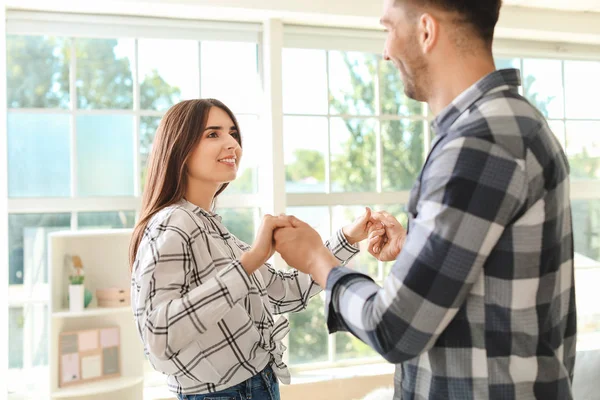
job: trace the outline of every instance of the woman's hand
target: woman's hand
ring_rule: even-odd
[[[368,237],[368,252],[380,261],[392,261],[396,259],[404,244],[406,237],[406,231],[403,226],[399,223],[395,217],[384,211],[372,213],[372,219],[381,223],[381,227],[374,226],[369,230]]]
[[[250,250],[245,253],[241,256],[240,260],[245,270],[250,274],[257,270],[261,266],[274,254],[275,248],[273,235],[275,230],[279,228],[292,227],[290,217],[283,214],[277,217],[267,214],[263,218],[262,222],[259,228],[254,242]]]
[[[343,227],[342,231],[344,235],[350,244],[353,245],[360,242],[368,237],[370,229],[376,228],[380,228],[383,226],[376,221],[372,219],[372,212],[370,208],[366,207],[363,215],[358,217],[355,221],[350,224]]]

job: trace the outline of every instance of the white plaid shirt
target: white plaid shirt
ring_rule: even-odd
[[[301,311],[306,307],[310,297],[322,290],[309,276],[294,270],[287,272],[277,271],[267,264],[249,276],[238,259],[250,247],[232,235],[222,223],[220,217],[183,200],[176,205],[161,210],[149,223],[138,250],[132,273],[132,306],[138,330],[148,357],[154,368],[168,376],[168,385],[171,391],[182,394],[200,394],[218,391],[240,383],[257,374],[270,363],[280,382],[289,383],[290,374],[282,359],[285,348],[281,341],[289,330],[289,322],[283,317],[274,320],[273,314]],[[349,244],[340,229],[326,245],[343,264],[359,251]]]
[[[501,70],[486,76],[454,100],[435,120],[433,127],[438,136],[408,200],[409,230],[405,244],[382,288],[365,276],[343,267],[335,268],[328,277],[326,309],[330,331],[348,330],[375,349],[390,362],[399,363],[395,399],[570,399],[576,340],[576,315],[573,274],[573,240],[569,194],[569,167],[564,152],[541,114],[518,93],[520,79],[518,70]]]

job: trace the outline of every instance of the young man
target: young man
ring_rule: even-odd
[[[381,288],[366,276],[341,266],[323,247],[317,233],[301,221],[275,232],[276,249],[290,265],[309,273],[327,292],[326,308],[330,333],[345,329],[364,341],[389,361],[397,364],[396,399],[572,399],[571,384],[575,357],[576,317],[573,275],[573,247],[567,159],[544,118],[518,91],[520,80],[519,70],[495,70],[491,44],[502,0],[386,0],[381,22],[388,32],[383,55],[401,72],[407,96],[428,103],[436,117],[432,125],[436,137],[420,176],[414,185],[408,206],[409,218],[408,234],[389,214],[379,216],[387,224],[383,236],[374,231],[371,252],[381,260],[397,260]]]

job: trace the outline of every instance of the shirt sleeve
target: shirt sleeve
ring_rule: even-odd
[[[310,298],[322,291],[322,288],[313,280],[311,276],[295,269],[287,271],[279,271],[272,267],[270,264],[266,263],[258,269],[265,283],[270,303],[272,304],[274,314],[303,311],[307,306]],[[324,244],[340,262],[341,264],[345,264],[355,255],[360,251],[356,246],[350,245],[340,229]],[[250,246],[242,242],[237,244],[245,251],[249,250]]]
[[[417,215],[411,222],[411,228],[403,248],[381,288],[368,277],[343,267],[332,270],[327,281],[326,313],[329,332],[347,330],[368,344],[390,362],[397,363],[413,358],[429,350],[456,314],[481,274],[484,263],[507,226],[524,204],[527,190],[527,180],[520,160],[514,158],[498,145],[479,138],[459,138],[451,141],[428,163],[423,172],[420,197],[417,207]]]

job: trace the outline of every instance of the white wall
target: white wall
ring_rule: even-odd
[[[284,24],[300,24],[377,29],[383,0],[370,1],[324,0],[169,0],[108,0],[99,2],[63,0],[6,0],[7,5],[11,9],[134,15],[159,16],[164,17],[261,22],[269,18],[281,19]],[[497,31],[497,37],[579,43],[600,44],[600,13],[523,8],[508,5],[503,7]]]

